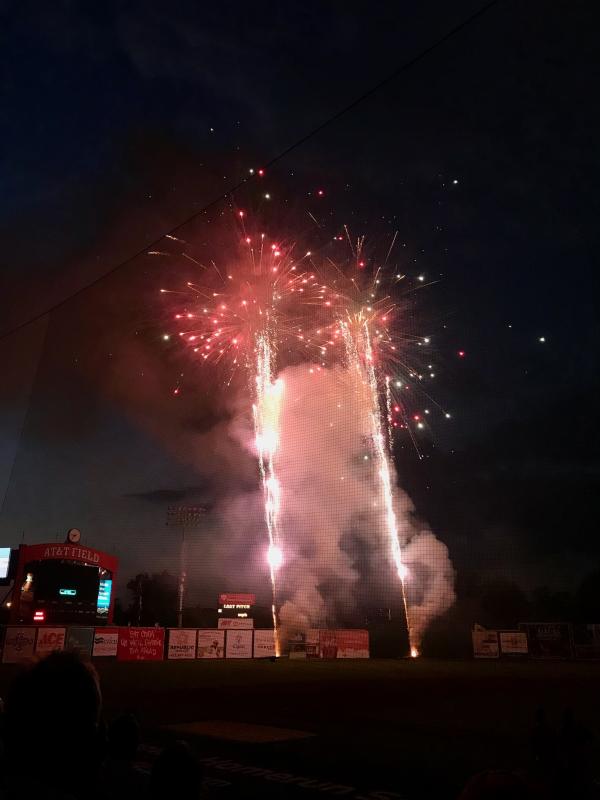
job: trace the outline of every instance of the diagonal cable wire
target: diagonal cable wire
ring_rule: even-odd
[[[491,0],[467,17],[426,48],[410,59],[404,62],[397,68],[350,103],[325,120],[270,160],[264,163],[264,168],[270,168],[326,128],[350,112],[426,57],[501,2],[501,0]],[[146,244],[139,250],[116,264],[105,272],[49,307],[0,334],[1,341],[60,308],[75,298],[92,288],[157,245],[166,237],[172,235],[214,206],[234,193],[251,180],[257,179],[255,174],[243,178],[236,184],[209,202],[190,216],[170,229],[163,232],[152,241]]]

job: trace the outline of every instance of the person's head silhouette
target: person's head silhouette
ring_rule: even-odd
[[[5,735],[7,764],[14,775],[39,775],[46,787],[77,796],[89,786],[99,766],[102,751],[100,718],[101,696],[97,675],[91,666],[84,664],[77,655],[65,652],[53,654],[31,666],[16,678],[7,696],[5,716]],[[57,769],[57,764],[65,764],[65,758],[69,762],[66,768]]]

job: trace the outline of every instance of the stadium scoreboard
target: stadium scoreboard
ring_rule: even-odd
[[[256,605],[256,595],[248,593],[221,593],[219,597],[218,615],[222,618],[241,618],[239,619],[253,618],[255,603]]]

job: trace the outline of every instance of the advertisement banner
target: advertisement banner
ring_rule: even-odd
[[[225,634],[224,630],[206,629],[197,631],[197,658],[202,659],[214,659],[223,658],[225,653]]]
[[[264,658],[273,657],[276,655],[275,648],[275,637],[274,630],[270,629],[260,629],[254,631],[254,658]]]
[[[117,655],[118,661],[163,660],[165,631],[163,628],[144,628],[124,627],[119,629],[119,635]]]
[[[196,659],[196,645],[197,633],[195,629],[169,629],[168,634],[168,640],[167,659]]]
[[[324,659],[333,659],[337,658],[337,642],[336,631],[323,629],[319,631],[319,643],[320,657]]]
[[[35,650],[36,654],[43,656],[55,651],[63,651],[65,644],[66,632],[65,628],[45,628],[39,627]]]
[[[36,635],[36,628],[32,627],[17,627],[9,626],[6,630],[3,653],[3,663],[17,663],[29,660],[33,657]]]
[[[364,658],[369,658],[369,634],[367,630],[358,629],[354,630],[350,629],[341,629],[336,631],[337,658],[349,658],[353,659]]]
[[[573,627],[573,633],[575,657],[581,659],[588,659],[592,660],[600,659],[600,624],[575,624]]]
[[[319,629],[309,629],[306,633],[305,645],[306,647],[306,659],[316,659],[320,658],[319,637]]]
[[[515,655],[524,656],[528,655],[528,647],[527,634],[523,631],[499,631],[500,650],[503,655]]]
[[[535,659],[568,659],[573,656],[571,624],[567,623],[523,623],[519,625],[519,629],[527,633],[530,656]]]
[[[288,655],[289,659],[305,660],[307,658],[306,647],[306,639],[304,633],[297,633],[289,638],[288,643]]]
[[[253,646],[253,631],[249,630],[233,630],[227,632],[226,641],[226,647],[225,654],[226,658],[252,658]]]
[[[94,638],[93,648],[92,657],[114,657],[117,655],[119,632],[119,628],[106,627],[96,628]]]
[[[480,628],[472,631],[473,652],[475,658],[499,658],[499,649],[498,632],[495,630],[486,630]]]
[[[254,625],[253,619],[249,618],[218,618],[218,629],[225,630],[244,630],[253,629]]]
[[[91,657],[95,629],[91,627],[71,627],[67,629],[66,650],[77,653],[81,658],[86,659]]]
[[[219,606],[251,606],[255,605],[257,595],[248,593],[223,593],[219,595]]]

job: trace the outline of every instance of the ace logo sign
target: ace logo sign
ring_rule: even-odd
[[[36,654],[44,655],[56,651],[60,651],[64,650],[66,632],[66,628],[39,628],[35,650]]]

